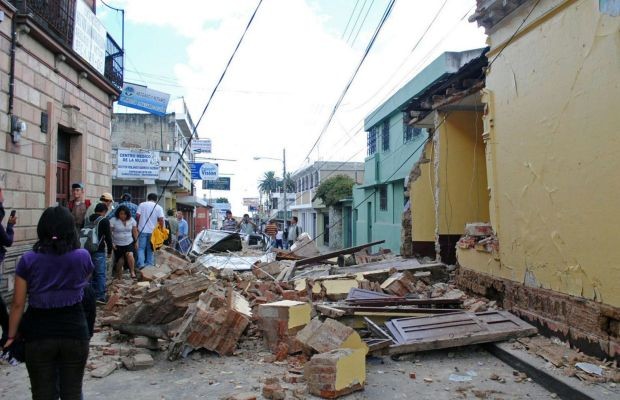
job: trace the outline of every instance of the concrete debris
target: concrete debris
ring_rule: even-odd
[[[135,371],[147,369],[154,365],[154,361],[151,355],[145,354],[138,354],[131,356],[127,357],[123,357],[121,360],[126,369],[131,371]]]
[[[258,321],[267,347],[275,354],[284,352],[277,358],[278,362],[285,358],[289,354],[293,354],[301,351],[301,343],[296,340],[296,334],[310,322],[311,316],[311,307],[309,303],[289,300],[281,300],[281,301],[259,305],[258,310]]]
[[[343,260],[348,265],[356,261],[357,265],[343,267],[335,265],[335,260],[322,260],[323,264],[310,263],[295,275],[295,262],[319,255],[316,244],[303,234],[291,253],[282,252],[265,254],[245,246],[242,251],[214,254],[206,253],[219,239],[235,239],[209,232],[211,241],[198,244],[194,261],[166,247],[157,254],[158,265],[141,270],[140,281],[116,278],[109,286],[109,302],[99,310],[97,332],[90,344],[92,361],[87,366],[91,377],[104,378],[120,368],[136,371],[152,367],[158,358],[176,359],[187,357],[201,362],[208,350],[222,356],[257,357],[263,362],[286,366],[286,373],[265,380],[261,386],[244,387],[239,384],[226,399],[235,400],[268,399],[306,398],[308,394],[325,398],[336,398],[363,389],[366,382],[366,355],[391,355],[399,340],[386,325],[403,317],[436,316],[484,312],[492,313],[501,308],[495,300],[471,296],[453,284],[445,265],[397,257],[385,250],[371,255],[366,248]],[[565,357],[561,351],[543,349],[527,339],[532,351],[583,380],[614,382],[613,368],[606,364],[597,364],[591,359]],[[491,237],[484,226],[476,224],[468,231],[473,247]],[[457,372],[446,377],[450,381],[464,383],[474,380],[474,374]],[[416,377],[416,372],[402,371],[411,379],[431,385],[433,378]],[[490,380],[506,384],[505,377],[491,375]],[[515,375],[515,381],[527,382],[528,376]],[[446,327],[446,335],[454,335],[455,327]],[[456,341],[455,347],[469,343]],[[473,318],[479,328],[482,323]]]
[[[304,372],[304,376],[308,384],[308,389],[311,394],[325,398],[331,399],[340,397],[365,388],[366,377],[365,358],[366,352],[362,349],[340,348],[319,354],[314,355],[306,365]]]
[[[296,335],[297,339],[308,353],[315,352],[322,353],[341,348],[361,349],[366,355],[368,352],[368,347],[361,339],[360,335],[352,328],[330,318],[326,319],[324,323],[315,318]]]
[[[172,333],[172,343],[169,349],[168,358],[173,360],[179,357],[186,347],[193,349],[203,348],[216,352],[221,355],[231,355],[235,349],[237,342],[250,322],[252,314],[248,301],[231,288],[223,288],[213,284],[199,298],[197,303],[191,305],[183,317],[179,327]]]

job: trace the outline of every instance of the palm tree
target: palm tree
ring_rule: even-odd
[[[259,180],[258,189],[262,192],[266,194],[271,193],[277,191],[278,187],[278,181],[275,176],[275,171],[268,171],[264,173],[263,179]]]
[[[295,182],[293,180],[290,173],[286,173],[285,184],[287,193],[295,192],[296,188]],[[278,190],[282,190],[283,186],[284,186],[282,180],[278,180]]]

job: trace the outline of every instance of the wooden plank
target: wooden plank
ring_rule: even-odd
[[[322,304],[317,304],[316,306],[316,310],[320,312],[322,314],[328,317],[333,318],[339,318],[345,315],[346,313],[345,311]]]
[[[390,354],[401,354],[469,345],[473,344],[493,342],[534,335],[538,331],[532,326],[506,311],[489,311],[475,314],[471,313],[464,313],[429,317],[396,319],[389,321],[386,325],[397,343],[390,347]]]
[[[352,305],[367,306],[386,306],[409,305],[452,305],[456,306],[462,304],[462,300],[458,299],[446,299],[442,298],[428,299],[410,299],[399,297],[395,297],[391,298],[367,299],[346,299],[346,302]]]
[[[393,299],[399,299],[392,295],[387,294],[380,292],[373,291],[365,289],[355,288],[351,288],[348,295],[346,299],[347,302],[357,300],[386,299],[384,298]]]
[[[384,240],[377,241],[368,243],[353,247],[343,249],[332,252],[327,253],[312,257],[305,258],[301,260],[296,261],[294,266],[295,268],[314,263],[320,261],[325,260],[336,257],[340,255],[351,254],[362,249],[376,245],[381,244],[386,241]]]
[[[376,324],[370,319],[366,317],[364,317],[364,321],[369,331],[375,335],[376,336],[383,339],[390,339],[391,342],[391,336],[380,327]]]
[[[392,343],[393,343],[391,339],[377,339],[372,338],[368,339],[364,339],[364,341],[368,347],[369,351],[369,353],[373,353],[378,352],[382,350],[388,349]]]
[[[410,306],[352,306],[338,305],[333,307],[349,312],[366,312],[389,313],[396,313],[403,312],[414,313],[437,314],[451,314],[455,312],[455,309],[426,308]]]

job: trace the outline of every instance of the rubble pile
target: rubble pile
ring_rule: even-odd
[[[88,366],[92,377],[105,377],[119,368],[139,370],[151,367],[159,357],[174,360],[186,357],[195,350],[211,351],[223,356],[239,355],[252,358],[266,349],[272,355],[263,361],[288,364],[289,371],[283,379],[271,378],[264,382],[262,393],[265,398],[285,398],[288,391],[295,395],[311,394],[325,398],[336,398],[364,388],[366,379],[365,358],[368,354],[401,354],[410,352],[411,338],[403,337],[408,321],[430,321],[413,330],[422,333],[415,341],[422,340],[421,348],[432,349],[435,342],[444,347],[463,345],[459,335],[476,337],[482,342],[498,335],[497,331],[484,333],[486,321],[499,321],[506,316],[493,314],[498,308],[496,303],[480,297],[470,297],[449,281],[446,265],[432,263],[421,264],[415,260],[405,260],[385,252],[373,255],[361,251],[365,258],[354,255],[357,260],[373,260],[368,263],[339,267],[310,251],[317,262],[298,268],[294,255],[270,262],[258,260],[242,271],[206,265],[200,256],[193,261],[165,248],[157,254],[158,266],[144,269],[139,281],[115,280],[110,286],[109,300],[99,313],[98,320],[101,326],[91,344],[93,360]],[[536,329],[530,326],[513,336],[509,329],[506,337],[521,337],[532,334]],[[430,344],[423,342],[428,329]]]

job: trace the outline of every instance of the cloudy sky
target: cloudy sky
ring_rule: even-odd
[[[474,10],[475,0],[398,0],[392,12],[330,125],[314,150],[310,152],[335,104],[356,68],[389,0],[264,0],[229,70],[198,128],[199,137],[213,140],[213,157],[237,160],[233,162],[220,161],[220,173],[231,174],[231,192],[212,192],[213,197],[224,196],[230,198],[235,215],[243,214],[242,197],[257,197],[257,181],[266,170],[273,170],[281,177],[282,163],[275,160],[253,160],[255,156],[281,158],[282,148],[286,149],[288,171],[296,171],[314,160],[363,161],[365,154],[365,134],[362,127],[362,120],[441,53],[482,47],[486,44],[483,32],[466,19]],[[209,96],[259,0],[110,0],[105,3],[125,9],[125,81],[142,84],[171,94],[171,98],[184,97],[193,118],[197,122]],[[98,14],[111,34],[120,41],[121,14],[108,9],[99,2]],[[116,112],[136,112],[125,107],[117,107]]]

